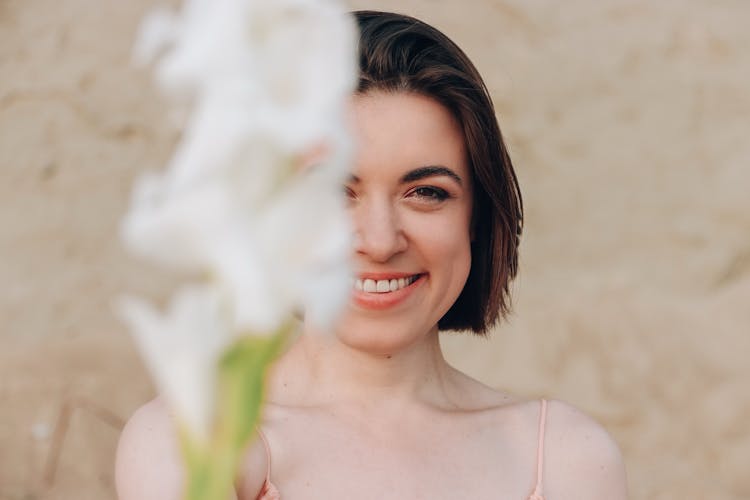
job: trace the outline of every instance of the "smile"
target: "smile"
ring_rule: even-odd
[[[367,293],[390,293],[408,287],[421,276],[418,274],[410,276],[398,278],[384,279],[374,280],[376,279],[365,279],[359,278],[354,283],[354,288],[359,291],[363,291]]]
[[[427,274],[423,273],[411,275],[405,273],[396,275],[363,275],[355,281],[352,290],[352,300],[355,305],[365,310],[383,310],[392,308],[404,302],[425,283]]]

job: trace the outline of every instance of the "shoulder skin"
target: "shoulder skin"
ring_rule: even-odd
[[[624,500],[628,499],[626,474],[622,456],[617,444],[604,428],[590,417],[568,404],[560,401],[553,400],[548,402],[546,425],[544,471],[544,485],[545,495],[556,500],[599,500],[603,498],[610,500]]]
[[[123,430],[119,440],[116,457],[115,478],[118,500],[182,500],[184,475],[174,421],[167,407],[160,399],[156,398],[139,408],[131,417]],[[246,455],[238,482],[240,494],[239,499],[255,499],[262,486],[265,476],[267,461],[262,445],[257,446],[257,440]],[[259,471],[252,474],[248,471]]]

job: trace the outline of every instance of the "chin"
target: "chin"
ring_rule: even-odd
[[[360,321],[344,321],[336,328],[336,336],[340,342],[355,350],[378,355],[389,355],[407,348],[426,335],[425,331],[409,328],[402,324],[393,325],[388,322],[374,322],[370,319]]]

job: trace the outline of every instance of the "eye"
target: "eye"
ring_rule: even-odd
[[[432,203],[438,203],[450,198],[450,194],[444,189],[433,186],[421,186],[412,190],[409,194],[414,196],[425,202]]]

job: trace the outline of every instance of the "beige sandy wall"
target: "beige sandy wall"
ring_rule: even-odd
[[[750,351],[750,144],[746,139],[750,114],[750,4],[744,0],[704,1],[411,1],[349,2],[354,6],[403,10],[435,23],[463,46],[486,77],[515,160],[525,196],[527,221],[515,317],[490,340],[446,338],[447,355],[459,366],[492,385],[534,397],[541,395],[569,400],[603,421],[626,453],[633,499],[750,499],[747,462],[750,457],[750,366],[744,359]],[[111,316],[108,303],[120,289],[139,289],[160,297],[166,287],[151,272],[125,258],[114,234],[134,175],[163,165],[172,144],[157,97],[146,77],[128,68],[128,52],[135,27],[149,0],[0,0],[0,475],[0,499],[112,499],[112,462],[118,431],[86,409],[74,410],[52,487],[42,486],[44,462],[49,455],[51,430],[63,403],[82,399],[124,418],[153,392],[123,328]]]

